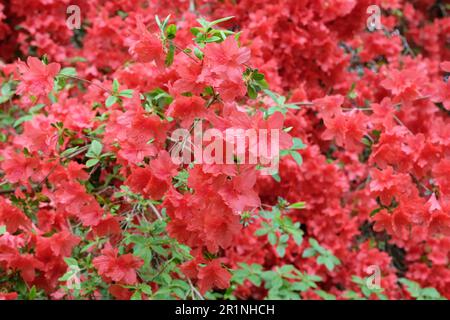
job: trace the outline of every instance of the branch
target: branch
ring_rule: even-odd
[[[164,220],[162,216],[155,206],[151,203],[150,202],[150,206],[152,210],[158,218],[158,219],[162,221]]]

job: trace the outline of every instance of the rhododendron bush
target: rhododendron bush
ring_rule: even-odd
[[[450,81],[450,5],[438,0],[281,0],[197,1],[13,0],[0,2],[0,299],[450,299]],[[229,161],[174,161],[173,150],[209,149],[211,141],[221,146],[231,143],[221,135],[229,129],[275,130],[280,141],[278,170],[267,174],[264,161],[242,161],[238,150]],[[201,133],[214,129],[217,138],[192,146],[199,123]],[[368,24],[369,6],[378,6],[380,13],[377,29]],[[260,144],[246,143],[242,152],[252,154]],[[178,129],[188,133],[182,140],[172,138]],[[75,17],[68,15],[67,7],[76,5]],[[79,18],[80,25],[74,27],[67,19]]]

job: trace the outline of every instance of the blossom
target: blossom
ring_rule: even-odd
[[[228,287],[231,277],[230,273],[220,266],[220,261],[216,259],[209,263],[198,272],[199,284],[200,291],[202,294],[212,288],[216,287],[220,289],[224,289]]]
[[[18,68],[21,75],[21,81],[17,88],[17,94],[28,94],[36,97],[45,96],[52,90],[55,76],[60,72],[60,64],[56,63],[45,64],[37,58],[33,57],[28,57],[26,65],[23,61],[18,61]]]
[[[139,62],[150,62],[154,61],[158,66],[162,67],[164,63],[164,54],[161,41],[155,34],[149,31],[145,26],[142,20],[138,20],[137,23],[136,39],[131,42],[129,49],[130,54]]]
[[[136,269],[142,266],[143,262],[142,260],[130,254],[118,255],[118,250],[110,245],[108,245],[101,251],[101,255],[93,259],[93,266],[98,270],[99,274],[108,281],[113,281],[130,285],[135,284],[137,280]]]

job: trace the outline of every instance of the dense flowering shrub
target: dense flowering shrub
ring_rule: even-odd
[[[205,299],[387,299],[413,299],[450,298],[450,93],[449,6],[442,1],[293,0],[187,1],[73,1],[13,0],[0,3],[0,178],[0,299]],[[170,152],[187,142],[171,139],[178,128],[192,132],[201,121],[203,128],[223,132],[231,128],[280,130],[280,169],[271,175],[262,174],[262,163],[174,163]],[[371,32],[366,28],[368,6],[380,5],[382,28]],[[81,28],[67,27],[67,6],[76,4],[81,12]],[[246,143],[246,153],[255,147]]]

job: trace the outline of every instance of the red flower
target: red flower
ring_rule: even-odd
[[[246,87],[243,80],[242,73],[245,68],[244,64],[247,63],[250,57],[250,50],[247,48],[239,48],[236,40],[232,37],[228,37],[224,42],[211,44],[205,48],[205,54],[203,70],[198,79],[199,82],[212,84],[220,94],[222,99],[229,101],[242,96],[246,93]]]
[[[107,236],[116,235],[120,235],[121,231],[120,225],[119,223],[121,219],[119,218],[121,217],[117,217],[110,215],[109,215],[105,217],[97,224],[99,225],[94,226],[95,233],[100,237]]]
[[[230,180],[224,181],[217,186],[219,191],[218,192],[222,197],[227,205],[236,212],[241,212],[245,209],[250,210],[260,206],[260,200],[258,195],[253,189],[256,182],[256,173],[252,170],[247,170],[239,175],[234,177]]]
[[[142,21],[143,20],[138,19],[137,24],[137,39],[132,42],[129,49],[130,54],[139,62],[145,62],[143,63],[154,61],[160,67],[164,67],[164,61],[165,57],[163,49],[161,40],[153,33],[149,32]]]
[[[9,293],[0,293],[0,300],[16,300],[18,295],[16,292],[13,292]]]
[[[450,236],[450,217],[448,213],[443,212],[433,213],[431,220],[429,229],[431,234],[434,235],[438,234],[446,236]]]
[[[169,107],[166,112],[167,116],[177,119],[181,119],[181,127],[185,128],[189,128],[192,124],[195,118],[202,118],[206,115],[207,110],[205,106],[205,101],[201,98],[197,96],[188,97],[182,96],[178,96],[175,100]]]
[[[190,92],[197,94],[199,94],[202,92],[205,85],[199,82],[198,78],[202,71],[202,65],[191,59],[183,53],[181,53],[176,56],[176,59],[174,63],[174,67],[179,77],[179,79],[174,82],[172,90],[175,94]]]
[[[226,289],[229,285],[230,280],[232,275],[225,269],[221,266],[219,258],[210,262],[198,272],[198,283],[200,291],[203,294],[209,290],[213,288]]]
[[[440,67],[443,71],[450,73],[450,61],[443,61],[445,62],[441,62]]]
[[[15,207],[10,204],[4,199],[0,197],[0,225],[5,225],[8,232],[13,233],[20,229],[24,231],[29,230],[31,226],[31,222],[27,216],[21,211],[16,207]]]
[[[72,234],[68,231],[63,231],[54,234],[50,237],[38,237],[36,243],[36,253],[38,257],[47,257],[51,256],[60,257],[66,257],[70,256],[74,247],[80,242],[80,238]]]
[[[381,85],[388,90],[397,98],[393,99],[396,101],[398,100],[403,101],[401,100],[411,101],[419,95],[418,84],[423,80],[421,74],[416,70],[410,69],[400,71],[396,70],[392,70],[390,74],[386,79],[381,82]]]
[[[348,148],[351,150],[358,150],[362,148],[361,144],[361,140],[365,133],[367,119],[361,112],[355,111],[350,113],[346,113],[336,114],[334,118],[328,119],[324,118],[325,125],[327,129],[322,133],[322,139],[327,140],[335,139],[338,146],[343,146]]]
[[[133,192],[142,194],[152,199],[161,199],[165,193],[169,188],[171,178],[177,174],[177,166],[172,161],[167,151],[161,151],[157,158],[150,163],[150,165],[143,168],[139,167],[133,168],[129,177],[125,182]]]
[[[314,105],[318,106],[322,118],[327,119],[331,118],[337,115],[341,112],[341,105],[342,105],[344,101],[344,97],[340,95],[335,95],[333,96],[327,96],[323,98],[319,99],[313,101]]]
[[[135,284],[137,280],[136,270],[143,265],[143,260],[134,256],[131,254],[118,255],[118,249],[112,248],[110,244],[107,244],[101,252],[103,254],[93,259],[93,264],[94,266],[105,280],[109,282],[113,281],[125,284]]]
[[[21,74],[21,81],[17,88],[17,94],[29,94],[38,97],[47,95],[51,91],[53,87],[54,77],[59,73],[60,69],[60,65],[57,63],[50,63],[49,65],[45,65],[42,61],[34,57],[28,57],[27,64],[21,61],[18,62],[18,67]]]

